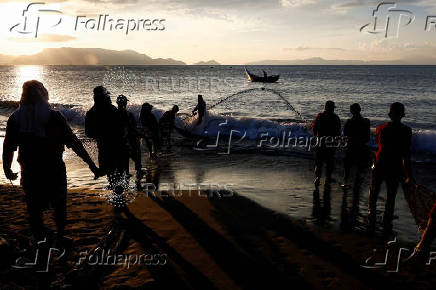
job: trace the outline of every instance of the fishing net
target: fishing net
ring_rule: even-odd
[[[418,227],[418,230],[421,231],[425,228],[428,220],[429,214],[436,200],[436,193],[422,186],[415,183],[408,184],[403,184],[403,188],[404,194],[410,209],[413,217]]]
[[[278,122],[294,122],[299,123],[306,128],[310,128],[311,123],[303,117],[303,116],[287,99],[281,92],[268,88],[260,87],[242,90],[225,97],[212,104],[207,106],[207,115],[209,114],[205,121],[207,123],[217,123],[222,122],[226,116],[239,118],[248,117],[250,112],[258,112],[258,117]],[[197,117],[191,114],[183,114],[178,114],[181,127],[189,129],[195,124]],[[289,118],[289,112],[292,112],[296,118],[294,119]]]

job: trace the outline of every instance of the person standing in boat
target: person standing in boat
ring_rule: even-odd
[[[198,117],[196,125],[198,125],[197,126],[201,124],[206,112],[206,103],[203,99],[202,95],[198,95],[198,102],[197,106],[193,109],[192,113],[195,117],[197,110],[198,112]]]
[[[392,228],[392,222],[394,214],[396,194],[400,182],[406,180],[406,183],[412,181],[411,162],[411,144],[412,132],[411,128],[400,122],[405,115],[405,109],[403,104],[397,102],[390,105],[389,116],[391,121],[377,127],[376,131],[376,135],[378,146],[375,163],[372,167],[371,183],[369,195],[368,215],[370,229],[374,229],[376,220],[376,204],[380,191],[382,183],[386,181],[387,193],[383,223],[385,231],[389,232]]]
[[[333,139],[341,135],[341,125],[339,117],[334,113],[335,103],[329,100],[325,104],[324,111],[318,114],[313,122],[312,126],[313,134],[318,138],[318,143],[315,149],[315,179],[314,183],[317,188],[320,184],[320,180],[324,163],[326,164],[326,183],[335,182],[331,175],[332,175],[334,168],[334,158],[336,150],[336,147],[326,142],[329,138]]]
[[[354,191],[358,193],[362,182],[363,174],[368,167],[370,155],[370,151],[367,145],[370,139],[370,120],[361,116],[361,106],[357,103],[355,103],[350,106],[350,111],[353,117],[345,121],[344,128],[344,135],[347,139],[347,147],[345,151],[344,166],[344,182],[343,186],[345,190],[352,186],[349,184],[351,171],[355,166],[356,172],[354,183]]]

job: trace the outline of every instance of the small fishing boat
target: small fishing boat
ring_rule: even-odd
[[[257,82],[272,83],[277,82],[280,76],[281,75],[274,75],[268,76],[264,70],[263,72],[264,76],[258,76],[250,72],[245,68],[245,72],[249,81],[252,82]]]

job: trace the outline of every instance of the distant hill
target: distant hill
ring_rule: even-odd
[[[142,54],[132,50],[125,50],[121,51],[96,48],[47,48],[39,53],[31,55],[14,56],[0,55],[0,64],[7,65],[185,65],[184,62],[169,58],[165,59],[161,58],[154,59],[144,54]]]
[[[192,64],[195,65],[221,65],[221,64],[214,60],[210,60],[208,61],[202,61]]]
[[[300,60],[265,60],[248,63],[246,65],[404,65],[411,64],[405,60],[383,61],[372,61],[350,60],[328,60],[318,57],[306,59]]]

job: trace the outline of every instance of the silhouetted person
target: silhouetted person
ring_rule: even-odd
[[[107,174],[109,179],[117,172],[122,171],[123,167],[123,157],[120,153],[122,150],[122,129],[116,107],[112,105],[109,92],[102,86],[98,86],[93,89],[94,97],[94,106],[86,113],[85,120],[85,132],[88,137],[96,140],[98,151],[98,160],[100,169],[106,174]]]
[[[150,157],[155,157],[159,148],[159,126],[155,116],[152,112],[153,106],[148,103],[143,103],[140,114],[140,121],[141,125],[144,130],[144,138],[150,154]]]
[[[375,163],[372,168],[371,185],[369,195],[369,220],[371,229],[375,226],[376,216],[376,204],[382,182],[386,182],[387,194],[384,217],[383,223],[386,231],[390,231],[392,226],[392,221],[394,213],[395,204],[395,200],[399,183],[406,177],[406,179],[412,178],[411,171],[411,153],[410,149],[412,132],[411,128],[401,123],[401,119],[405,116],[405,109],[403,104],[397,102],[390,106],[389,116],[391,121],[377,127],[376,134],[378,145],[378,149]]]
[[[203,99],[202,95],[198,95],[198,103],[195,108],[194,108],[192,112],[195,117],[195,115],[198,110],[198,119],[196,125],[200,125],[206,112],[206,104],[204,100]]]
[[[322,173],[322,168],[325,162],[326,164],[326,183],[334,181],[331,176],[334,168],[334,157],[336,150],[336,146],[330,142],[330,138],[336,139],[334,138],[341,135],[341,125],[339,117],[334,113],[335,105],[333,101],[326,101],[324,111],[318,114],[313,122],[312,127],[313,133],[318,139],[318,143],[315,149],[315,179],[314,183],[317,188],[320,184],[320,180]]]
[[[162,141],[166,141],[169,148],[171,147],[171,135],[174,128],[174,124],[176,115],[180,108],[176,105],[174,105],[171,111],[166,111],[160,119],[159,122],[160,134]]]
[[[349,181],[350,174],[353,167],[356,167],[356,172],[354,184],[354,190],[359,191],[363,176],[362,176],[369,163],[369,156],[370,152],[367,144],[370,139],[370,120],[361,116],[361,108],[359,104],[355,103],[350,106],[350,111],[352,115],[352,118],[347,120],[344,125],[344,136],[347,137],[347,147],[345,151],[344,166],[344,188],[346,189],[350,186]]]
[[[100,174],[98,169],[60,112],[52,110],[48,102],[49,97],[46,89],[40,81],[32,80],[24,83],[19,107],[8,119],[5,138],[3,146],[3,167],[6,178],[10,180],[17,180],[17,173],[12,172],[11,168],[14,152],[18,149],[18,161],[21,167],[21,184],[25,193],[31,229],[35,239],[39,242],[44,236],[43,211],[50,205],[54,208],[55,220],[57,228],[57,236],[59,241],[63,240],[64,231],[66,220],[66,202],[67,186],[66,169],[62,157],[65,145],[70,148],[89,165],[96,179]]]
[[[262,69],[264,80],[266,81],[268,77],[266,72],[263,70]]]
[[[140,141],[140,136],[137,127],[137,123],[135,118],[133,114],[127,110],[127,105],[128,99],[123,95],[119,95],[116,102],[118,106],[118,113],[121,124],[122,129],[123,143],[124,168],[125,172],[129,175],[129,159],[132,158],[135,163],[136,176],[140,179],[143,176],[141,160]]]

